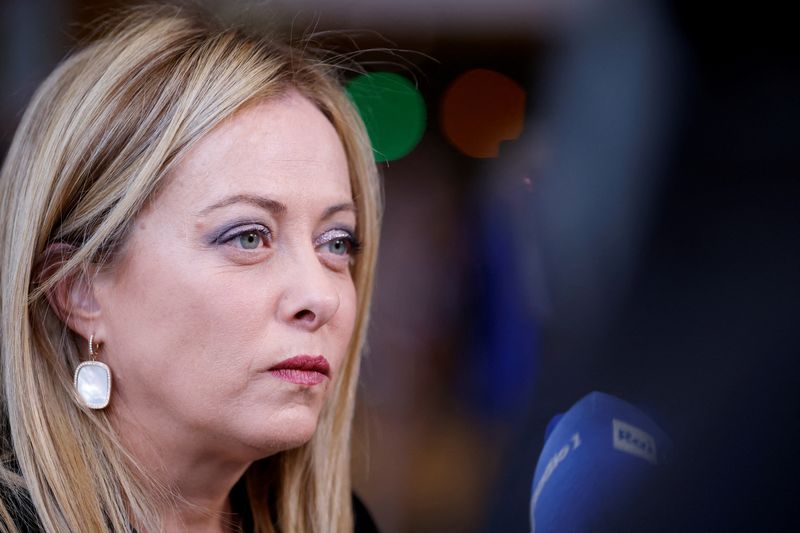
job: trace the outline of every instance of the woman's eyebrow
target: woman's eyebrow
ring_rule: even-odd
[[[236,194],[224,198],[218,202],[199,211],[197,215],[201,217],[216,209],[239,203],[244,203],[256,206],[270,212],[276,216],[287,211],[286,205],[265,196],[250,194]],[[323,214],[320,220],[326,220],[339,212],[346,211],[356,212],[356,208],[353,202],[344,202],[328,207]]]
[[[249,194],[235,194],[227,197],[216,203],[201,210],[197,215],[201,217],[216,209],[238,203],[244,203],[254,205],[268,211],[274,215],[278,215],[285,212],[287,209],[285,205],[277,201],[264,196]]]
[[[343,203],[337,204],[327,208],[324,212],[321,218],[323,221],[328,219],[337,213],[344,211],[350,211],[356,214],[356,208],[353,202],[345,202]]]

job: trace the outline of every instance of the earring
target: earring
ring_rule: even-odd
[[[111,387],[111,375],[110,368],[105,364],[95,360],[96,354],[94,348],[94,335],[92,334],[89,339],[89,353],[91,360],[79,364],[75,371],[74,378],[74,387],[78,397],[83,405],[92,409],[102,409],[106,407],[110,401]]]

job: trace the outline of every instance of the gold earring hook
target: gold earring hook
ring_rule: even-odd
[[[89,354],[93,362],[94,360],[95,362],[96,354],[94,348],[94,334],[91,334],[89,340]]]

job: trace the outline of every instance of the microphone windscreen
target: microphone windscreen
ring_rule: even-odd
[[[592,392],[577,402],[565,413],[556,416],[548,426],[544,445],[535,470],[530,506],[531,533],[610,531],[630,512],[631,502],[642,502],[642,496],[639,492],[662,469],[671,448],[671,442],[665,433],[646,415],[636,407],[616,397],[599,392]]]

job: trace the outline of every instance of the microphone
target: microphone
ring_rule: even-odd
[[[599,392],[592,392],[577,402],[565,413],[555,416],[547,426],[544,446],[539,457],[532,485],[530,516],[532,533],[642,530],[642,524],[633,524],[644,517],[658,495],[651,491],[653,482],[663,470],[672,446],[668,437],[652,420],[636,407],[616,397]]]

